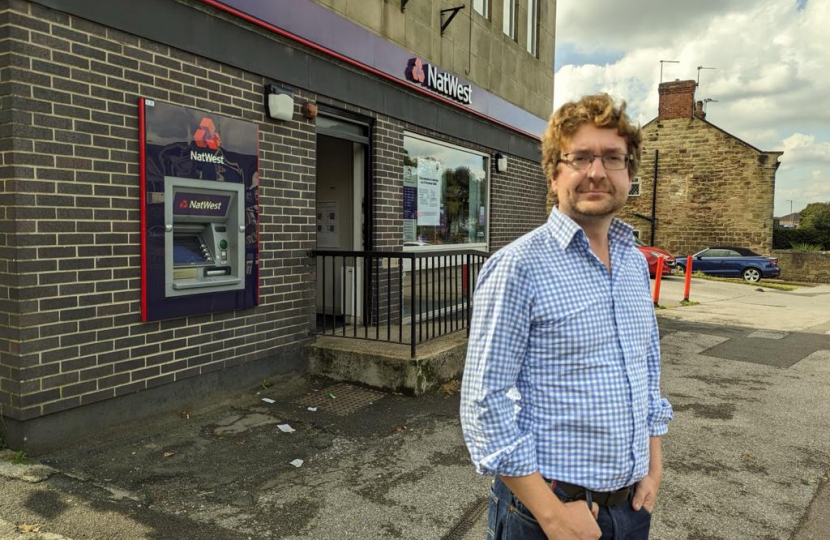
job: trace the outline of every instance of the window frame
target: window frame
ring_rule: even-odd
[[[461,250],[465,249],[489,251],[490,232],[492,177],[491,171],[492,163],[492,157],[490,154],[444,141],[418,133],[405,130],[403,134],[404,138],[408,137],[420,140],[424,142],[440,145],[453,149],[480,156],[485,159],[485,171],[487,184],[486,193],[487,200],[486,209],[485,241],[481,242],[457,244],[443,244],[424,246],[403,246],[403,241],[401,240],[402,251],[407,252],[433,252]]]
[[[526,37],[526,48],[527,52],[536,58],[538,58],[539,44],[539,22],[540,0],[528,0],[527,19],[528,20],[527,27],[528,34]],[[531,5],[533,6],[531,10]]]
[[[641,195],[642,184],[640,176],[636,176],[632,178],[628,194],[628,197],[640,197]],[[637,193],[632,195],[632,188],[636,185],[637,187]]]
[[[516,29],[517,23],[517,4],[518,0],[503,0],[503,13],[502,30],[504,34],[508,36],[511,40],[516,41],[517,39],[517,33]],[[507,17],[503,17],[508,14],[508,10],[510,11],[509,16],[510,22],[509,24],[510,32],[505,31],[508,26],[506,22]]]
[[[490,13],[491,11],[490,6],[491,0],[481,0],[483,12],[478,10],[475,6],[476,2],[474,0],[472,1],[473,11],[477,13],[487,20],[490,20]]]

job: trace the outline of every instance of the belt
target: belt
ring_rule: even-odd
[[[590,491],[593,502],[606,507],[612,507],[620,504],[626,501],[630,495],[631,487],[626,487],[619,490],[608,492],[604,492]],[[572,500],[586,500],[588,490],[583,487],[568,483],[552,480],[545,480],[550,484],[552,489],[559,486]]]

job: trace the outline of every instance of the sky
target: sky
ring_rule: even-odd
[[[589,93],[606,92],[627,102],[629,114],[643,125],[657,116],[660,60],[674,60],[680,63],[663,65],[663,81],[698,79],[698,66],[715,67],[701,71],[695,100],[713,99],[706,107],[708,121],[764,151],[784,151],[776,177],[774,215],[781,216],[796,211],[813,202],[830,202],[830,0],[622,0],[616,3],[605,0],[557,0],[554,107]]]

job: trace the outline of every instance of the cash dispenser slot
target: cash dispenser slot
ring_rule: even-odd
[[[165,179],[165,264],[167,275],[166,296],[181,296],[244,289],[244,221],[243,193],[241,184],[222,183],[169,177]]]

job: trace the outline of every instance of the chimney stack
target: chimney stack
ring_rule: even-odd
[[[684,81],[676,80],[672,82],[661,83],[658,88],[659,94],[659,99],[658,120],[665,120],[687,118],[692,118],[695,113],[694,93],[697,86],[695,80],[688,80]]]

